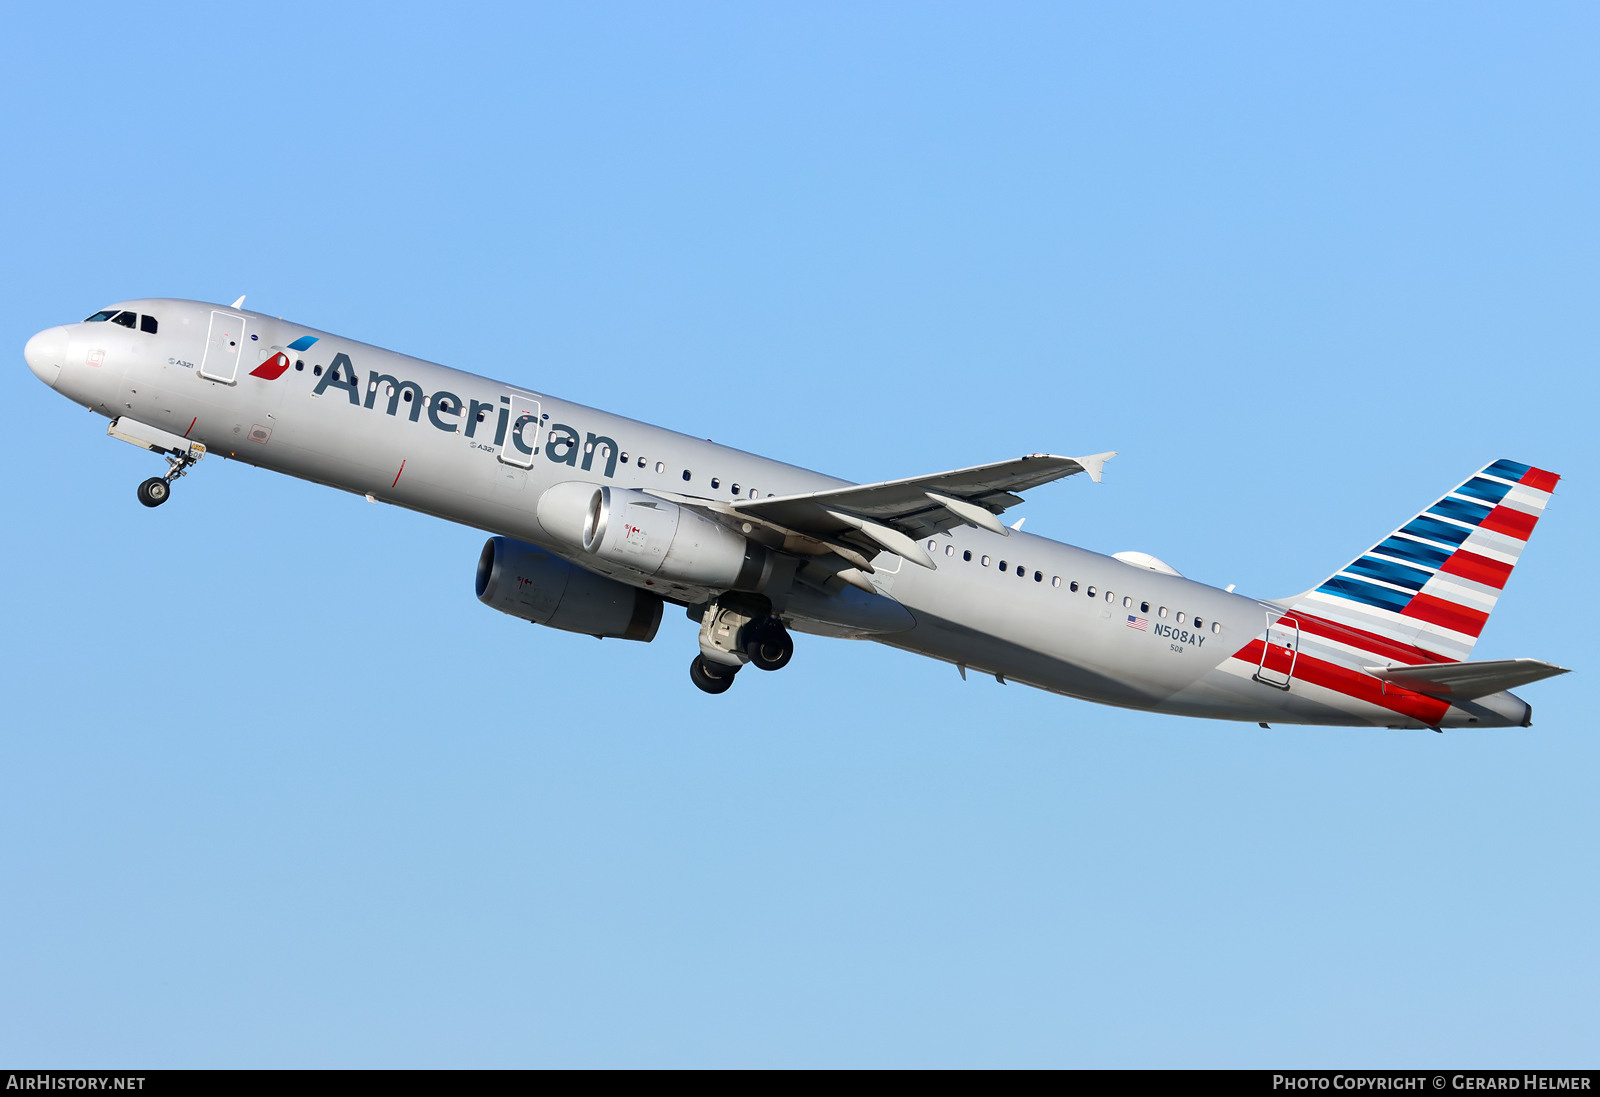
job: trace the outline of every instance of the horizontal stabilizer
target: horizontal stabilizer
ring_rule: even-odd
[[[1384,667],[1365,667],[1367,671],[1377,677],[1415,691],[1442,696],[1454,700],[1470,700],[1511,689],[1563,673],[1569,669],[1535,659],[1510,659],[1489,661],[1440,663]]]

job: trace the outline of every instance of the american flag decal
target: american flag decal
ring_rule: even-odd
[[[1146,618],[1129,615],[1126,620],[1127,627],[1141,631],[1147,631],[1148,627],[1148,621]]]

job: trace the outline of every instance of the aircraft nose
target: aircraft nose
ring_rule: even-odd
[[[68,334],[65,327],[57,326],[39,332],[28,341],[24,349],[24,357],[32,372],[48,385],[54,386],[64,363],[68,346]]]

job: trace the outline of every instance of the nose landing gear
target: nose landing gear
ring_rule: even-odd
[[[196,446],[192,449],[183,450],[166,456],[170,470],[163,476],[150,478],[142,482],[137,489],[138,500],[146,507],[158,507],[170,498],[172,481],[185,475],[193,465],[197,463],[204,454],[204,448]]]
[[[153,426],[122,417],[112,421],[106,432],[111,436],[164,456],[169,467],[165,476],[148,478],[138,486],[137,495],[140,503],[147,507],[158,507],[170,498],[172,482],[186,474],[207,452],[204,445]]]

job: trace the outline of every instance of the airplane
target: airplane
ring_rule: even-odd
[[[745,665],[776,672],[792,660],[795,633],[875,641],[954,664],[964,680],[969,671],[1087,701],[1158,713],[1259,723],[1428,729],[1531,726],[1531,707],[1510,690],[1566,671],[1534,658],[1469,661],[1475,643],[1560,477],[1506,458],[1490,462],[1319,584],[1287,598],[1257,599],[1192,581],[1149,553],[1104,555],[1027,533],[998,519],[1025,491],[1080,473],[1098,483],[1112,451],[1073,458],[1042,453],[929,475],[857,484],[245,309],[243,296],[229,306],[166,298],[128,300],[32,336],[23,350],[28,367],[51,389],[109,419],[107,434],[165,457],[168,471],[138,485],[139,502],[156,508],[205,455],[219,455],[491,532],[477,562],[475,593],[490,608],[551,628],[606,638],[651,642],[670,602],[700,626],[689,677],[706,694],[726,692]]]

